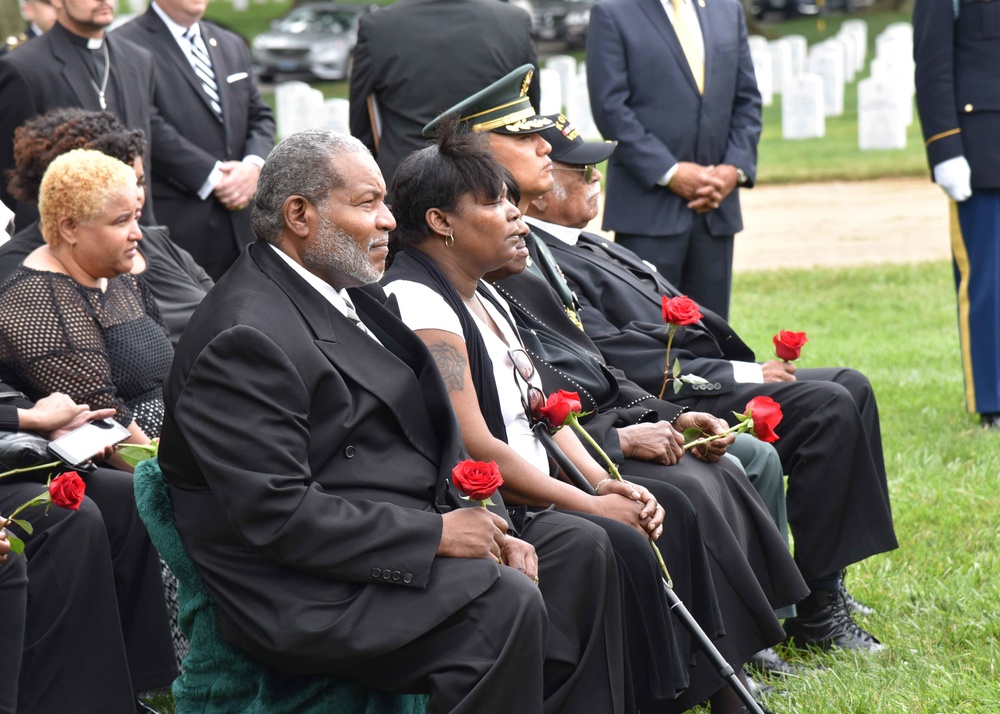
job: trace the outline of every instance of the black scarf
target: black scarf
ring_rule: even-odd
[[[391,266],[380,282],[385,285],[397,280],[406,280],[426,286],[441,296],[458,317],[465,337],[471,373],[481,412],[492,435],[507,443],[507,435],[492,364],[486,346],[479,329],[461,297],[433,260],[417,248],[406,248],[396,254]]]

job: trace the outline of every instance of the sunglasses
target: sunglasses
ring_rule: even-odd
[[[596,165],[594,164],[589,164],[579,167],[553,168],[554,171],[566,171],[583,172],[584,181],[588,184],[591,182]]]
[[[535,368],[527,352],[522,348],[508,349],[507,354],[514,366],[515,381],[523,382],[526,389],[521,390],[521,401],[530,425],[534,425],[539,419],[538,415],[540,409],[545,403],[545,397],[542,391],[537,387],[532,385],[530,381],[535,374]]]

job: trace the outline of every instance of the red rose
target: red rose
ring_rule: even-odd
[[[538,410],[540,418],[545,419],[552,428],[558,428],[564,424],[570,413],[577,413],[581,411],[582,405],[577,392],[567,392],[561,389],[554,393],[549,395],[544,406],[541,406]]]
[[[499,469],[496,463],[492,461],[487,463],[468,459],[457,464],[452,471],[452,480],[457,489],[472,500],[483,502],[487,501],[503,483]]]
[[[800,357],[802,347],[808,340],[805,332],[793,332],[783,330],[773,337],[773,342],[775,346],[777,357],[787,362],[794,361]]]
[[[666,323],[679,326],[695,324],[703,317],[696,302],[685,296],[680,296],[669,299],[663,295],[662,304],[663,318]]]
[[[753,420],[752,432],[755,437],[764,442],[773,442],[779,439],[775,431],[783,416],[780,405],[768,396],[759,396],[752,399],[747,405],[744,414]]]
[[[52,503],[65,509],[77,511],[83,500],[86,486],[84,482],[75,470],[63,474],[51,480],[49,484],[49,492]]]

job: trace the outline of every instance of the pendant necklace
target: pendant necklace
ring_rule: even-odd
[[[105,93],[109,78],[110,62],[109,53],[106,40],[102,44],[105,63],[102,81],[99,87],[92,77],[90,81],[98,96],[101,109],[106,111],[107,107]]]

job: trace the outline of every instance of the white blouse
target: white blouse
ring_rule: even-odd
[[[521,342],[509,321],[513,319],[505,302],[489,284],[487,288],[508,313],[505,317],[488,299],[480,301],[503,334],[506,341],[500,339],[487,324],[470,311],[485,343],[492,364],[509,445],[521,456],[543,473],[548,474],[548,459],[544,448],[532,431],[521,399],[526,397],[525,388],[514,374],[514,365],[507,350],[521,347]],[[458,317],[442,297],[429,287],[411,281],[397,280],[383,286],[386,293],[396,295],[402,319],[411,330],[434,329],[450,332],[466,339]],[[537,370],[530,383],[541,391],[542,385]]]

